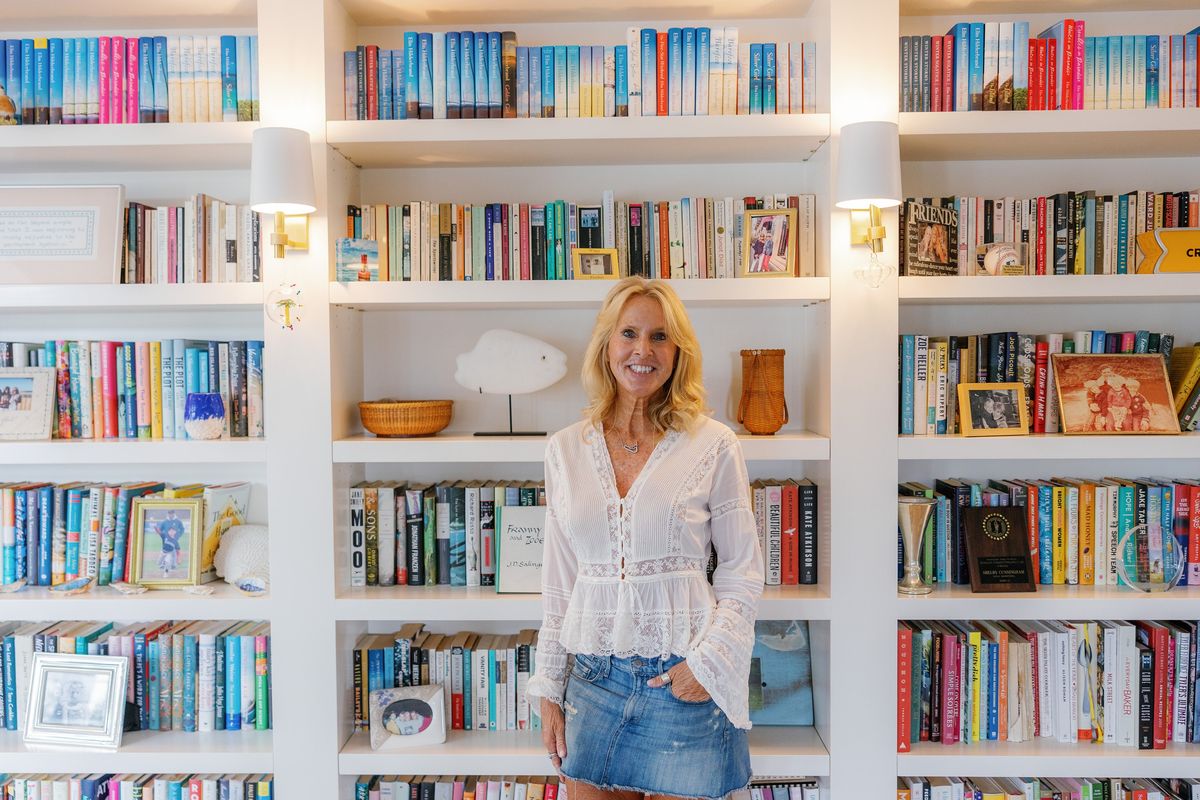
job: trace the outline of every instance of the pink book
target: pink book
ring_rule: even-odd
[[[109,109],[109,83],[108,76],[110,72],[110,49],[111,41],[110,37],[100,36],[99,41],[99,124],[106,124],[110,122]]]
[[[135,342],[136,405],[139,439],[150,437],[150,370],[149,342],[145,341]]]
[[[1079,18],[1075,23],[1075,43],[1072,90],[1073,96],[1073,102],[1072,109],[1084,109],[1084,73],[1086,57],[1085,46],[1086,41],[1085,32],[1085,21]]]
[[[139,119],[139,39],[135,37],[131,37],[126,40],[126,92],[124,118],[126,123],[137,123]]]
[[[176,248],[178,232],[178,226],[174,207],[169,207],[167,217],[167,262],[165,266],[168,283],[178,283],[176,268]]]
[[[520,274],[522,281],[531,279],[530,262],[529,217],[529,203],[520,203],[519,208],[519,235],[520,257]]]
[[[456,779],[453,784],[452,800],[462,800],[465,789],[465,780]]]
[[[57,340],[55,344],[56,366],[57,409],[58,433],[59,438],[67,439],[71,438],[71,412],[69,354],[66,340]]]
[[[108,782],[108,796],[109,800],[121,800],[121,793],[120,791],[121,775],[114,775]]]
[[[109,439],[118,438],[118,404],[116,380],[116,350],[119,343],[111,341],[101,342],[102,357],[101,366],[103,409],[103,437]]]
[[[943,636],[943,646],[942,667],[943,671],[942,686],[942,744],[956,744],[959,737],[959,715],[960,689],[958,685],[959,665],[959,644],[956,636],[947,634]]]
[[[109,118],[111,123],[118,124],[124,122],[124,70],[125,42],[124,37],[112,36],[111,41],[110,69],[109,78],[110,82],[109,93]]]

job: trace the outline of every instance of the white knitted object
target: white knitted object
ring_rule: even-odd
[[[268,527],[263,525],[243,525],[230,527],[222,536],[219,547],[214,558],[214,566],[217,575],[224,578],[227,583],[235,584],[237,580],[245,576],[258,576],[265,579],[268,575]]]

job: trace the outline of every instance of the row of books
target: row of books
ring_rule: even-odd
[[[737,27],[673,27],[663,31],[630,26],[625,44],[521,46],[514,31],[406,32],[401,50],[362,44],[344,54],[344,112],[348,120],[598,117],[812,113],[815,107],[815,42],[741,43]]]
[[[945,35],[900,37],[900,94],[902,111],[1061,110],[1160,108],[1196,108],[1198,99],[1197,66],[1197,27],[1186,34],[1087,36],[1085,20],[1067,18],[1031,38],[1028,21],[955,23]]]
[[[33,774],[0,775],[0,800],[40,800],[44,798],[70,797],[80,800],[129,800],[133,798],[144,800],[269,800],[274,797],[273,774],[236,774],[232,775],[190,774],[150,775],[125,773],[94,773],[73,775]]]
[[[567,783],[556,776],[509,776],[427,775],[361,775],[356,779],[354,800],[462,800],[565,800],[568,792]]]
[[[969,196],[910,198],[900,207],[900,222],[906,245],[900,249],[900,273],[906,275],[1000,275],[1000,265],[987,263],[986,255],[993,246],[1011,245],[1019,261],[1018,274],[1043,275],[1133,274],[1144,258],[1136,239],[1139,234],[1163,228],[1192,228],[1200,226],[1200,190],[1169,192],[1135,191],[1122,194],[1106,194],[1090,190],[1062,192],[1026,198]],[[1007,266],[1001,274],[1012,274],[1012,268]]]
[[[203,545],[199,582],[213,580],[213,554],[224,530],[247,521],[251,487],[249,483],[239,482],[214,485],[194,484],[172,488],[161,482],[136,482],[120,484],[77,482],[58,484],[35,482],[0,483],[0,584],[8,585],[22,579],[32,586],[54,586],[80,578],[95,578],[98,586],[131,579],[133,500],[140,497],[186,498],[199,496],[203,501],[203,517],[193,523],[192,539],[180,543],[190,549]]]
[[[963,507],[1019,507],[1025,510],[1025,527],[1036,581],[1043,585],[1128,586],[1118,564],[1137,571],[1137,580],[1162,584],[1183,564],[1178,586],[1200,585],[1200,481],[1191,479],[1111,478],[1095,479],[1072,478],[987,480],[937,479],[932,486],[914,481],[899,485],[899,494],[930,497],[938,503],[927,525],[920,559],[925,580],[937,584],[969,584],[965,539],[967,535]],[[1148,526],[1147,536],[1139,536],[1119,547],[1135,524]]]
[[[52,404],[56,412],[55,439],[187,439],[184,416],[187,393],[220,392],[225,406],[225,435],[234,438],[263,438],[263,344],[262,340],[212,341],[169,339],[158,341],[86,341],[48,340],[43,344],[0,341],[0,366],[52,367],[56,369],[56,397]]]
[[[153,206],[131,201],[124,210],[123,225],[121,282],[128,284],[260,282],[262,262],[260,217],[246,205],[228,203],[204,194],[196,194],[179,205]]]
[[[0,124],[94,124],[247,121],[259,119],[257,36],[211,35],[179,35],[128,37],[114,36],[32,38],[0,40]]]
[[[815,585],[818,581],[818,486],[810,479],[767,479],[753,481],[749,489],[764,563],[764,581],[766,585]]]
[[[397,205],[368,205],[347,207],[347,238],[336,241],[338,281],[431,280],[574,280],[576,248],[616,248],[615,274],[678,279],[733,278],[747,272],[760,272],[745,246],[747,211],[778,210],[788,212],[767,230],[779,242],[771,251],[791,276],[815,276],[815,195],[773,195],[717,198],[687,197],[670,201],[617,202],[607,190],[599,203],[579,204],[558,200],[544,204],[516,203],[461,204],[421,201]]]
[[[898,628],[897,740],[899,752],[908,752],[917,741],[970,744],[989,741],[1023,742],[1045,737],[1062,743],[1088,742],[1146,750],[1167,748],[1167,744],[1196,742],[1196,623],[1183,621],[1048,621],[988,621],[902,622]]]
[[[1010,332],[961,336],[929,336],[922,334],[904,334],[900,336],[900,409],[899,430],[902,435],[934,436],[960,433],[962,428],[958,410],[957,386],[961,383],[1020,383],[1024,386],[1031,431],[1035,433],[1058,433],[1060,429],[1060,409],[1054,370],[1050,368],[1050,355],[1057,353],[1162,353],[1166,363],[1172,363],[1175,335],[1144,330],[1117,332],[1095,330],[1040,335]]]
[[[262,622],[196,621],[157,621],[123,624],[108,622],[0,622],[0,671],[3,675],[3,726],[10,731],[22,730],[29,697],[33,652],[120,656],[129,659],[127,702],[137,705],[139,730],[198,732],[271,729],[271,672],[269,624]]]
[[[1200,779],[1190,778],[1155,779],[1151,778],[1078,778],[1062,777],[1048,778],[1024,777],[967,778],[937,776],[933,777],[898,777],[896,800],[961,800],[974,797],[978,800],[1200,800]]]

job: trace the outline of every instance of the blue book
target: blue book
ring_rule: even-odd
[[[1107,50],[1108,78],[1108,108],[1118,109],[1121,107],[1120,96],[1122,69],[1122,36],[1109,36]]]
[[[668,74],[667,78],[668,108],[668,115],[682,115],[683,49],[683,36],[681,28],[668,28]]]
[[[198,656],[198,640],[195,634],[183,633],[183,712],[182,731],[187,732],[195,732],[197,728],[196,701],[196,676]]]
[[[529,48],[524,46],[518,46],[516,54],[516,82],[517,88],[516,105],[518,118],[527,118],[531,116],[529,82]]]
[[[63,62],[62,81],[61,116],[62,124],[75,124],[75,50],[76,38],[67,36],[62,42]],[[2,53],[4,42],[0,39],[0,63],[4,63]],[[3,85],[3,76],[0,74],[0,85]]]
[[[558,279],[561,266],[558,261],[556,248],[554,244],[557,235],[556,215],[553,203],[547,203],[545,209],[546,250],[547,268],[546,277],[550,280]]]
[[[225,637],[226,684],[225,691],[226,704],[225,717],[225,730],[241,730],[241,702],[240,697],[241,681],[240,670],[233,669],[231,665],[241,664],[241,635],[230,635]]]
[[[640,33],[641,51],[642,116],[653,116],[657,114],[657,94],[656,67],[657,33],[655,29],[649,28],[643,28]]]
[[[44,124],[61,124],[62,116],[62,95],[63,59],[61,38],[52,38],[47,40],[35,40],[46,44],[35,48],[35,79],[37,83],[35,89],[38,100],[38,122]]]
[[[76,37],[74,47],[74,81],[73,92],[74,114],[75,124],[87,124],[87,112],[88,68],[87,59],[88,43],[85,37]]]
[[[3,664],[4,690],[3,696],[4,708],[4,727],[10,731],[17,731],[19,723],[17,705],[16,668],[15,637],[8,634],[3,641]]]
[[[971,22],[970,27],[969,56],[968,67],[968,110],[975,111],[983,110],[984,59],[985,53],[985,25],[981,22]]]
[[[392,83],[393,74],[392,65],[392,50],[380,48],[378,55],[379,109],[378,107],[379,120],[394,120],[394,91]]]
[[[682,31],[682,62],[681,105],[680,114],[685,115],[695,115],[696,109],[697,74],[696,65],[697,60],[696,29],[692,27],[684,27]]]
[[[406,96],[406,80],[405,51],[401,49],[393,49],[391,52],[392,74],[393,109],[393,119],[403,120],[407,119]]]
[[[452,486],[447,491],[450,514],[449,525],[449,552],[450,584],[456,586],[466,586],[467,579],[466,556],[466,536],[465,517],[466,513],[464,488]]]
[[[749,114],[763,114],[763,44],[751,44],[750,51],[749,109]]]
[[[35,44],[33,52],[33,69],[34,81],[33,90],[35,117],[34,124],[49,124],[49,104],[50,96],[49,73],[49,51],[47,39],[34,39]]]
[[[489,38],[487,32],[480,31],[475,33],[475,53],[474,60],[475,74],[474,78],[475,118],[486,118],[490,116],[488,105],[490,92],[488,70],[488,60]]]
[[[153,37],[146,36],[138,38],[138,123],[154,123],[153,83]]]
[[[1053,489],[1051,485],[1043,483],[1037,486],[1038,523],[1039,583],[1046,585],[1053,585],[1053,539],[1054,535],[1052,523]]]
[[[135,359],[135,344],[131,342],[126,342],[123,349],[122,356],[124,364],[124,388],[126,411],[126,421],[125,434],[127,438],[137,438],[138,420],[136,410],[136,382]]]
[[[433,119],[434,114],[433,105],[433,33],[419,33],[418,38],[419,88],[419,119]]]
[[[461,40],[459,32],[448,32],[445,34],[446,40],[445,78],[446,92],[447,119],[461,119],[461,58],[460,54]]]
[[[1108,46],[1106,37],[1095,37],[1096,41],[1094,47],[1094,103],[1096,109],[1106,109],[1108,105]],[[1157,37],[1153,37],[1157,41]]]
[[[568,97],[567,93],[568,77],[568,58],[567,47],[563,45],[557,45],[553,47],[554,69],[555,99],[555,116],[568,117]]]
[[[54,508],[53,487],[48,485],[38,488],[39,547],[38,560],[38,585],[50,587],[52,579],[52,550],[51,545],[53,533],[53,514]]]
[[[620,117],[629,116],[628,73],[628,47],[624,45],[619,45],[614,48],[614,107],[615,116]]]
[[[200,352],[198,348],[192,347],[188,347],[185,352],[185,389],[187,394],[200,392],[200,367],[199,358]]]
[[[71,437],[80,439],[82,435],[82,413],[79,357],[80,353],[78,343],[67,342],[71,419]]]
[[[258,56],[258,35],[250,35],[249,40],[249,55],[248,64],[250,71],[250,112],[252,121],[260,121],[260,113],[259,77]]]
[[[66,531],[80,532],[82,521],[82,490],[78,488],[72,488],[67,491],[66,510]],[[78,539],[72,542],[69,536],[66,541],[65,558],[65,565],[67,572],[76,575],[80,573],[79,567],[80,543]]]
[[[1134,352],[1138,354],[1144,354],[1148,353],[1149,337],[1149,332],[1146,330],[1138,330],[1135,334],[1135,348]]]
[[[1028,55],[1029,25],[1028,21],[1018,21],[1014,23],[1013,42],[1013,64],[1014,74],[1013,78],[1014,110],[1028,110]]]
[[[11,39],[6,42],[5,72],[6,76],[5,89],[7,94],[14,106],[16,124],[22,124],[22,50],[21,39]]]
[[[147,705],[149,730],[159,730],[161,720],[160,715],[161,681],[160,666],[160,645],[156,637],[148,643],[148,670],[149,676]]]
[[[1146,107],[1150,108],[1159,106],[1160,64],[1160,41],[1158,35],[1148,35],[1146,39]],[[1099,93],[1099,83],[1097,82],[1097,93]]]
[[[460,35],[460,68],[459,81],[460,113],[462,118],[475,118],[475,112],[475,41],[475,34],[470,31],[462,31]]]
[[[222,121],[231,122],[237,121],[238,97],[238,82],[237,41],[236,36],[228,35],[221,35],[220,41],[222,113]]]
[[[164,123],[169,121],[168,72],[167,65],[167,36],[155,36],[153,44],[154,60],[153,75],[154,119],[154,123]],[[234,94],[235,104],[235,121],[236,119],[236,93],[237,89],[235,80]],[[235,38],[235,65],[236,63],[236,36]],[[223,117],[224,115],[224,98],[223,100]]]
[[[951,78],[952,88],[951,107],[947,110],[960,111],[966,111],[969,107],[969,72],[971,28],[968,22],[957,23],[948,30],[947,34],[953,37],[953,69]]]
[[[555,85],[555,48],[551,46],[542,46],[541,51],[541,73],[542,77],[541,94],[541,117],[554,117],[556,104]]]
[[[914,392],[915,356],[915,335],[907,334],[901,337],[901,396],[900,431],[902,435],[914,435]]]
[[[111,774],[103,774],[105,775],[93,776],[81,778],[80,783],[81,791],[80,800],[102,800],[108,796],[108,784]]]
[[[36,124],[36,116],[37,98],[35,92],[34,57],[34,39],[21,39],[21,69],[22,124]]]
[[[125,362],[124,355],[125,349],[123,344],[117,344],[115,357],[116,363],[116,385],[118,416],[118,437],[125,435],[126,429],[125,402],[126,395],[124,390],[125,382]]]
[[[1090,353],[1098,354],[1103,353],[1105,349],[1106,331],[1100,330],[1093,330],[1091,336],[1091,342]]]
[[[936,494],[935,498],[937,503],[936,510],[935,574],[937,583],[949,583],[948,566],[948,554],[947,541],[950,523],[950,505],[949,498],[941,494]]]
[[[777,74],[776,61],[776,45],[772,43],[764,43],[763,51],[762,114],[774,114],[776,110],[776,78]]]
[[[208,351],[200,348],[197,352],[198,380],[199,386],[198,392],[207,393],[211,391],[211,387],[210,372],[211,368],[210,357]],[[139,419],[139,428],[141,426]]]
[[[419,34],[408,30],[404,35],[404,82],[405,110],[406,118],[415,119],[420,118],[419,100],[420,96],[420,66],[419,55],[420,49]],[[430,104],[433,97],[430,93]]]
[[[528,90],[529,94],[529,117],[536,118],[543,116],[542,111],[542,83],[543,79],[542,66],[542,47],[530,47],[528,56],[529,68]]]
[[[710,105],[711,101],[708,91],[710,78],[711,34],[711,27],[697,27],[696,33],[697,70],[696,75],[697,90],[696,95],[696,114],[711,114]]]
[[[503,89],[501,73],[502,41],[501,32],[497,31],[488,31],[487,52],[488,102],[489,117],[498,118],[502,117],[502,99]]]
[[[225,730],[226,714],[227,705],[226,692],[228,666],[225,647],[226,635],[223,633],[215,636],[214,679],[214,730]],[[240,662],[233,667],[240,676]]]
[[[496,654],[496,650],[488,649],[488,696],[489,718],[489,730],[496,731],[497,721],[496,717],[497,707],[497,700],[496,691],[498,684],[499,675],[497,667]]]
[[[987,727],[987,740],[998,740],[998,709],[999,687],[999,642],[988,642],[990,667],[989,672]]]

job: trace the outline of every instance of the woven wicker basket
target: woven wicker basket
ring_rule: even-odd
[[[377,401],[359,402],[359,409],[363,427],[381,438],[426,436],[433,435],[447,427],[452,417],[453,400],[403,401],[384,399]]]
[[[738,419],[752,435],[774,434],[789,420],[784,390],[784,349],[745,349],[740,351],[742,362],[742,393],[738,410]]]

